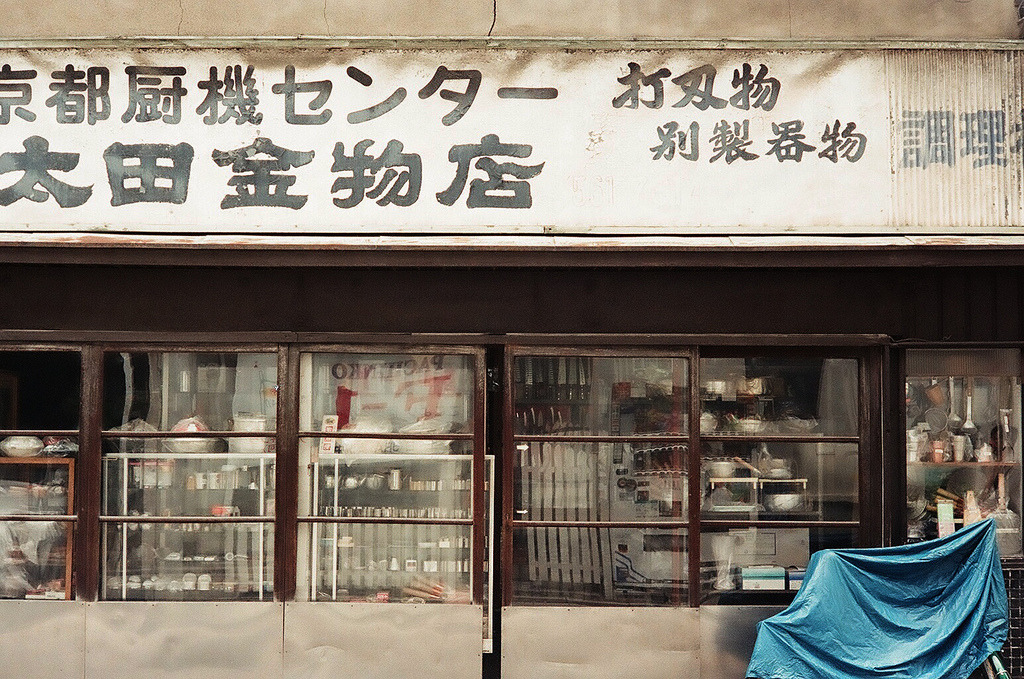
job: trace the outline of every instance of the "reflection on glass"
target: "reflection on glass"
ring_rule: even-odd
[[[687,361],[683,359],[648,357],[597,358],[593,357],[519,357],[514,362],[515,430],[517,434],[564,434],[619,435],[682,434],[687,432],[689,413],[687,395],[689,382]]]
[[[72,535],[72,524],[47,521],[0,521],[0,598],[31,599],[70,599],[70,546]]]
[[[304,401],[301,429],[308,431],[322,431],[330,418],[337,418],[333,424],[338,430],[365,433],[394,433],[427,434],[470,433],[472,429],[474,390],[474,357],[460,355],[338,354],[312,354],[308,369],[303,371],[301,391]]]
[[[340,456],[322,456],[318,462],[310,466],[314,516],[437,519],[467,519],[472,517],[472,456],[444,459],[394,455],[363,459]]]
[[[79,354],[74,352],[44,352],[10,351],[0,353],[0,429],[13,430],[69,430],[78,428],[80,405],[81,360]]]
[[[310,529],[312,543],[313,599],[320,601],[366,601],[382,603],[404,602],[417,603],[471,603],[472,531],[470,526],[343,524],[311,524]]]
[[[244,457],[234,455],[196,454],[134,456],[126,455],[109,455],[104,458],[104,478],[103,513],[112,516],[270,516],[274,510],[275,464],[272,456]]]
[[[858,362],[854,359],[808,359],[749,357],[745,358],[717,358],[701,360],[701,431],[705,433],[723,433],[753,436],[764,434],[803,435],[856,435],[859,427],[858,412]]]
[[[107,354],[104,359],[104,428],[127,432],[173,432],[183,434],[206,431],[271,431],[275,430],[277,399],[277,354],[155,352]]]
[[[104,523],[103,538],[106,549],[103,598],[109,600],[253,600],[273,598],[273,526],[269,524],[199,524]]]
[[[531,442],[517,444],[515,454],[514,504],[518,520],[599,521],[686,520],[688,482],[685,468],[686,444],[668,445],[633,443],[611,443]]]
[[[1021,395],[1019,355],[1016,350],[912,350],[907,354],[906,419],[908,541],[916,541],[945,535],[967,523],[990,517],[995,519],[1000,550],[1003,556],[1021,555],[1021,469],[1020,465]]]
[[[701,589],[703,603],[756,603],[773,592],[797,591],[801,585],[810,555],[822,549],[845,548],[856,546],[857,533],[854,528],[752,528],[716,530],[705,529],[701,536]]]
[[[858,446],[852,443],[774,442],[718,442],[705,442],[702,462],[703,490],[702,515],[708,518],[739,518],[781,520],[789,519],[839,521],[856,520],[858,516]]]
[[[31,462],[14,458],[0,458],[0,515],[22,515],[27,514],[60,515],[68,514],[71,477],[73,470],[70,462],[63,462],[40,460],[33,458]]]
[[[516,604],[595,605],[677,605],[686,601],[688,574],[687,531],[637,528],[523,527],[515,530],[513,547],[514,599]]]

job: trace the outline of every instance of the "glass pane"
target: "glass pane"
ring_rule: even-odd
[[[474,413],[474,357],[461,355],[337,354],[306,354],[301,377],[301,429],[308,431],[323,431],[326,417],[337,417],[337,429],[371,433],[407,433],[426,434],[471,433]]]
[[[0,429],[31,430],[69,430],[78,428],[80,404],[81,363],[80,354],[73,352],[42,352],[13,351],[0,353]]]
[[[850,443],[817,443],[716,441],[703,443],[702,471],[703,485],[702,516],[709,519],[815,520],[837,521],[858,520],[858,445]]]
[[[857,435],[859,427],[858,386],[858,364],[856,359],[812,359],[750,357],[746,358],[717,358],[701,360],[701,432],[756,436],[760,434],[819,435]]]
[[[72,524],[47,521],[14,521],[0,523],[0,598],[31,599],[70,599],[70,548],[73,532]]]
[[[686,531],[630,528],[567,528],[523,527],[515,530],[513,546],[514,600],[515,604],[596,605],[671,605],[685,604],[687,597],[688,565]]]
[[[271,516],[274,511],[275,467],[273,456],[250,457],[222,454],[158,454],[138,456],[129,453],[104,456],[104,495],[103,514],[110,516]],[[180,443],[187,439],[146,439],[154,444]],[[205,442],[211,439],[193,439]]]
[[[154,353],[106,354],[104,362],[104,428],[128,432],[150,432],[154,431],[184,433],[199,431],[271,431],[275,430],[277,399],[277,354],[195,353]]]
[[[341,524],[312,524],[309,528],[311,539],[313,579],[315,590],[313,598],[320,601],[366,601],[382,603],[406,602],[471,603],[472,529],[468,526]]]
[[[72,472],[69,463],[51,463],[33,457],[31,462],[23,459],[11,458],[0,458],[0,515],[38,514],[45,515],[68,515],[70,477]]]
[[[273,524],[183,524],[105,523],[102,536],[106,555],[102,596],[106,600],[253,600],[273,598]]]
[[[944,535],[969,522],[990,517],[996,520],[1000,548],[1003,556],[1021,556],[1021,394],[1019,354],[1016,350],[908,350],[908,374],[906,386],[906,416],[908,540],[912,542]]]
[[[311,465],[310,487],[314,516],[440,519],[472,519],[472,456],[423,457],[401,455],[357,457],[331,455],[320,457],[318,462]]]
[[[547,442],[530,442],[516,445],[514,501],[517,520],[634,521],[674,519],[685,520],[687,513],[687,479],[685,463],[688,445],[678,445]]]
[[[810,555],[822,549],[856,547],[857,533],[855,528],[828,527],[824,528],[751,528],[720,530],[705,529],[701,536],[701,582],[702,602],[709,604],[780,604],[779,597],[799,589]]]
[[[516,416],[515,431],[519,434],[568,434],[615,435],[682,434],[688,432],[688,363],[686,359],[647,357],[596,358],[592,357],[518,357],[514,364]]]

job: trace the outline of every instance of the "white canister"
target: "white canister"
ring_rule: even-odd
[[[261,432],[266,430],[267,420],[265,415],[254,413],[237,413],[233,419],[233,430],[237,432]],[[266,438],[233,438],[228,441],[231,452],[246,454],[263,454],[266,449]]]

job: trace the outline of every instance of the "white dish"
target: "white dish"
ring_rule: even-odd
[[[36,455],[43,449],[44,445],[39,438],[31,436],[11,436],[0,442],[0,449],[6,455],[12,457],[32,457]]]

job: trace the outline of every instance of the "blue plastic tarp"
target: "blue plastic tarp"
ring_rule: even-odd
[[[941,539],[892,548],[824,550],[812,555],[803,584],[789,608],[759,623],[756,643],[746,676],[759,679],[841,679],[845,678],[940,679],[964,679],[1004,643],[1008,633],[1008,604],[997,544],[995,523],[991,519],[967,527]]]

